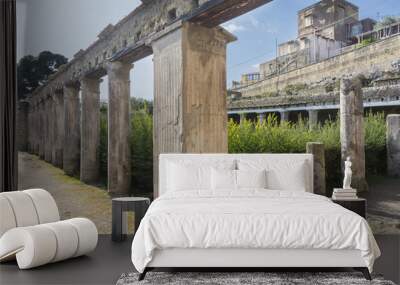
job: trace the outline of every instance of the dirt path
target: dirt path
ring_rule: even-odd
[[[111,233],[111,199],[105,190],[100,188],[84,184],[75,178],[65,175],[63,171],[41,160],[36,156],[25,153],[19,153],[19,189],[42,188],[50,192],[53,196],[59,208],[60,214],[62,219],[66,219],[74,217],[86,217],[92,220],[96,225],[100,234],[107,234]]]

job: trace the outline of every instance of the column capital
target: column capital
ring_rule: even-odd
[[[109,74],[115,74],[116,76],[120,76],[124,75],[129,74],[130,70],[132,69],[134,65],[132,63],[128,63],[120,61],[110,61],[112,62],[108,62],[106,66],[108,75]]]
[[[340,79],[340,92],[346,95],[352,91],[358,90],[362,88],[362,84],[360,76],[354,76],[350,77],[344,77]]]
[[[67,83],[66,81],[63,87],[64,89],[66,88],[71,89],[75,89],[79,90],[80,89],[80,85],[81,85],[79,81],[68,81]]]
[[[89,90],[90,92],[99,93],[100,93],[100,84],[103,80],[99,78],[83,77],[80,83],[81,89],[84,90]]]

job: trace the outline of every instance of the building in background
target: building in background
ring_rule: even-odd
[[[258,71],[241,75],[240,81],[233,82],[232,87],[228,92],[227,104],[229,117],[238,121],[244,118],[257,119],[261,120],[269,113],[277,114],[281,120],[297,121],[299,114],[303,118],[311,118],[315,121],[323,122],[327,119],[334,118],[339,107],[339,94],[340,78],[344,76],[361,75],[363,80],[364,107],[372,111],[383,111],[387,113],[397,113],[400,109],[400,17],[384,17],[378,23],[371,18],[359,19],[359,7],[345,0],[323,0],[298,11],[298,34],[296,39],[282,43],[277,46],[277,55],[274,59],[260,64]]]
[[[262,79],[299,68],[309,64],[315,63],[339,54],[344,47],[357,43],[357,36],[372,31],[376,22],[369,18],[359,20],[359,8],[355,5],[345,0],[324,0],[303,9],[298,12],[298,38],[279,44],[277,51],[277,57],[271,60],[261,64],[259,72],[243,75],[240,82],[234,82],[233,87],[240,85],[246,85]]]

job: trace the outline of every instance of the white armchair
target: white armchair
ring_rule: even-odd
[[[93,222],[85,218],[76,218],[60,221],[58,208],[53,198],[50,193],[42,189],[32,189],[23,191],[7,192],[0,193],[0,262],[10,260],[16,258],[18,265],[20,269],[27,269],[62,260],[86,254],[94,250],[97,244],[98,236],[97,229]]]

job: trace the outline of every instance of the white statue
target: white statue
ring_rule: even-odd
[[[350,160],[350,156],[349,158],[348,156],[345,162],[344,178],[343,185],[343,189],[352,189],[351,187],[352,171],[351,169],[352,163]]]

